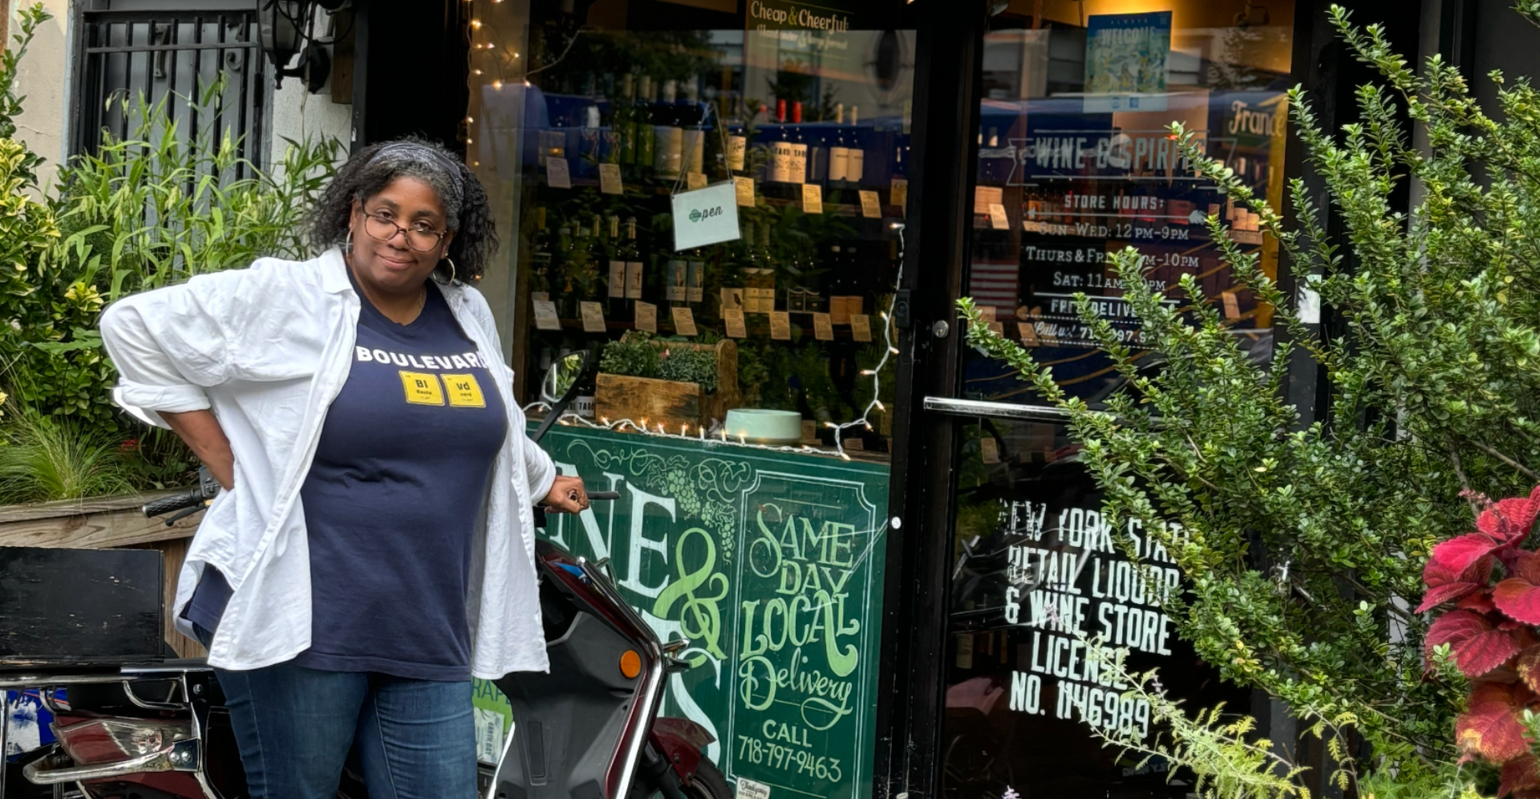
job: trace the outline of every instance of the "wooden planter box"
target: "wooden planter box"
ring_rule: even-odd
[[[725,421],[727,410],[737,407],[739,403],[736,344],[729,339],[708,347],[715,350],[718,371],[716,392],[707,395],[699,384],[600,373],[596,378],[595,415],[613,421],[629,419],[640,424],[644,419],[650,429],[655,430],[660,423],[668,433],[678,433],[685,424],[692,430],[710,426],[713,420]],[[708,346],[667,342],[660,345],[672,348],[707,349]]]
[[[170,618],[176,590],[176,581],[184,561],[190,539],[202,518],[200,513],[167,527],[162,519],[146,519],[138,509],[146,502],[175,492],[162,492],[14,506],[0,506],[0,547],[38,547],[68,549],[101,549],[128,548],[157,550],[161,556],[163,620],[162,637],[183,657],[201,657],[205,653],[200,645],[176,632]]]

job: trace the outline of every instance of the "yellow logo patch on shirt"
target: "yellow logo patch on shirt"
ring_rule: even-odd
[[[430,373],[411,372],[403,370],[399,372],[404,388],[406,402],[410,404],[431,405],[444,405],[444,394],[438,376]]]
[[[448,390],[449,402],[450,406],[482,408],[486,407],[485,399],[474,375],[470,374],[444,374],[443,378]]]

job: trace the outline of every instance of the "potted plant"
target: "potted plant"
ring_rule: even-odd
[[[696,341],[661,339],[645,332],[634,331],[607,345],[602,353],[595,391],[596,416],[615,421],[627,419],[654,430],[661,425],[666,432],[683,432],[691,428],[708,429],[712,422],[725,419],[726,411],[738,406],[737,346],[732,340]]]

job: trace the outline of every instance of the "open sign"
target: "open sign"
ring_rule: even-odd
[[[675,245],[675,250],[679,251],[739,239],[740,235],[734,184],[729,181],[708,186],[702,189],[675,194],[672,199]]]

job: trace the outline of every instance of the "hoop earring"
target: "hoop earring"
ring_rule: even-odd
[[[353,247],[353,235],[351,227],[349,227],[345,241],[344,250],[344,254],[351,254]]]
[[[447,276],[440,277],[440,274],[443,269],[443,262],[436,266],[433,273],[433,277],[435,281],[443,285],[448,285],[455,282],[456,267],[453,261],[446,256],[441,260],[449,265]]]

